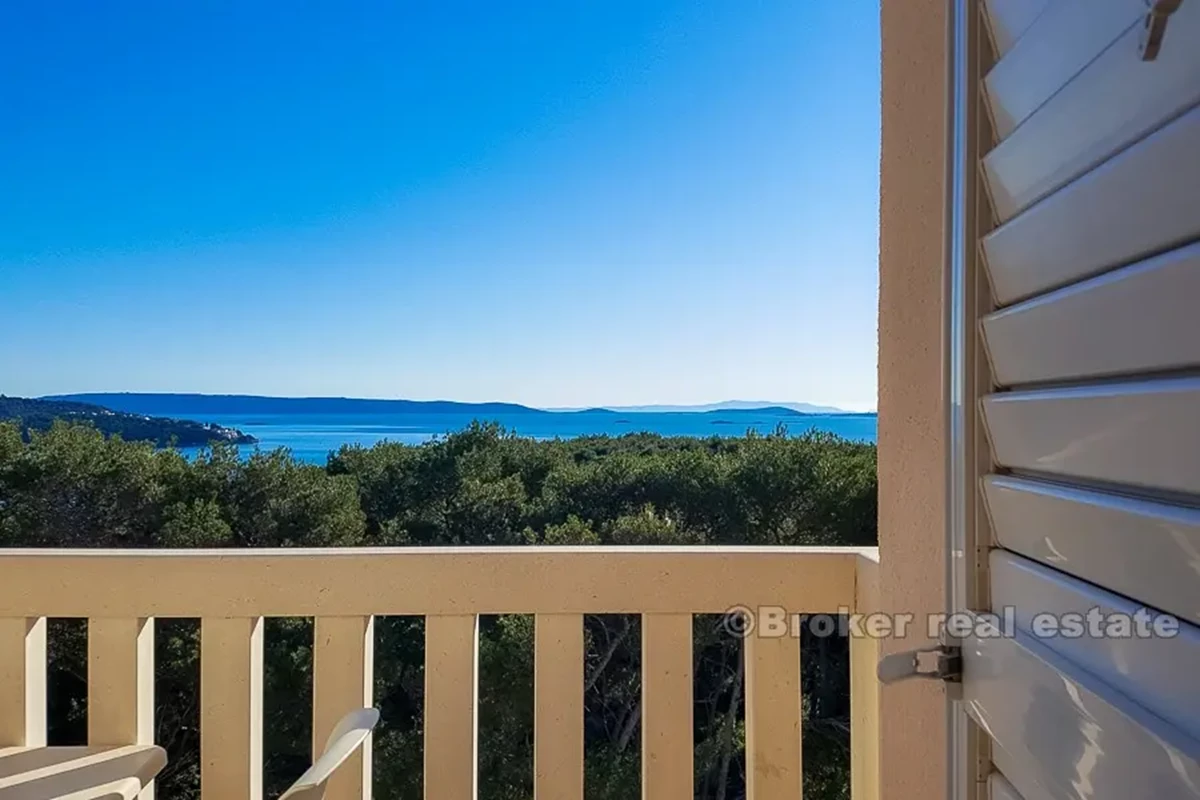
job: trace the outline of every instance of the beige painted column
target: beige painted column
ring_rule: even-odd
[[[201,720],[200,726],[201,800],[262,800],[263,618],[201,618],[200,688]]]
[[[863,636],[852,636],[850,642],[851,770],[851,800],[877,800],[881,797],[880,778],[880,712],[881,686],[876,676],[876,670],[880,655],[880,642],[871,629],[871,618],[880,610],[878,554],[858,556],[856,578],[856,613],[864,615]]]
[[[584,641],[583,616],[579,614],[539,614],[535,616],[534,741],[534,800],[582,800],[584,793]]]
[[[88,744],[96,745],[154,744],[154,620],[149,618],[96,618],[88,621]]]
[[[478,617],[474,615],[426,616],[425,673],[424,794],[425,800],[474,800],[477,794],[478,776],[478,735],[477,720],[478,698]]]
[[[342,617],[317,616],[314,621],[313,722],[312,756],[314,763],[324,752],[329,737],[346,713],[373,706],[374,648],[374,618],[366,616]],[[324,794],[325,800],[361,800],[372,797],[372,769],[373,739],[369,734],[361,747],[357,748],[330,778]]]
[[[44,746],[46,742],[46,618],[0,618],[0,747],[13,746]]]
[[[690,800],[694,794],[693,755],[693,668],[692,614],[642,614],[642,800]]]
[[[745,664],[745,719],[746,795],[749,800],[791,800],[802,797],[802,746],[801,655],[798,639],[789,635],[767,637],[757,630],[743,640],[743,656]]]
[[[944,606],[944,533],[946,524],[945,411],[943,384],[943,205],[946,162],[946,77],[947,5],[943,0],[881,0],[882,55],[879,366],[879,515],[881,604],[884,610],[917,614],[918,622],[907,638],[882,641],[884,652],[924,645],[925,614],[941,612]],[[944,797],[946,792],[946,737],[944,689],[932,681],[912,681],[885,688],[880,697],[880,785],[883,800]]]
[[[154,620],[150,618],[93,618],[88,621],[88,703],[87,714],[88,742],[91,746],[146,744],[154,744]],[[137,796],[142,800],[154,800],[155,788],[152,780]]]

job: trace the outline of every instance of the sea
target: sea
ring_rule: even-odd
[[[493,414],[485,418],[465,413],[361,413],[323,414],[291,413],[232,416],[174,412],[173,417],[214,423],[242,430],[258,439],[258,445],[240,446],[242,453],[286,447],[300,461],[323,464],[331,452],[348,443],[369,446],[384,440],[417,445],[469,426],[474,420],[494,422],[517,434],[543,440],[605,434],[615,436],[635,432],[647,432],[670,436],[708,437],[715,436],[743,436],[750,430],[766,434],[783,424],[789,435],[799,435],[811,430],[831,432],[847,439],[868,442],[876,441],[877,423],[876,414],[829,414],[797,415],[774,412],[699,413],[679,412],[563,412],[536,414]],[[181,448],[188,455],[199,453],[199,448]]]

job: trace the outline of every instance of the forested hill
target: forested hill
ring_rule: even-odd
[[[82,402],[19,398],[0,395],[0,421],[16,420],[26,437],[31,430],[40,431],[48,430],[56,419],[77,423],[89,423],[107,436],[116,434],[128,441],[150,441],[161,447],[172,445],[183,447],[205,446],[215,441],[252,445],[257,439],[239,430],[211,424],[124,412]]]
[[[469,413],[484,418],[499,414],[525,413],[530,414],[544,414],[548,412],[516,404],[499,402],[481,403],[326,397],[271,397],[247,395],[223,395],[156,393],[96,393],[53,396],[47,400],[94,403],[105,407],[133,413],[164,415],[185,414],[210,415],[309,414]]]

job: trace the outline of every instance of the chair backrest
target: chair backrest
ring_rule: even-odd
[[[349,713],[340,720],[328,738],[323,752],[306,772],[281,796],[278,800],[303,800],[320,797],[324,785],[343,762],[358,748],[362,745],[378,722],[380,715],[378,709],[364,708]]]

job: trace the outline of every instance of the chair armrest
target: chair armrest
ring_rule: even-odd
[[[61,796],[56,800],[135,800],[143,787],[141,781],[136,778],[128,778],[89,788]]]
[[[372,708],[364,708],[349,713],[340,720],[327,740],[324,751],[307,771],[281,796],[278,800],[304,800],[309,797],[320,798],[323,787],[339,766],[347,760],[355,750],[362,746],[379,720],[379,710]]]
[[[152,745],[129,745],[104,748],[31,748],[23,759],[21,751],[13,753],[6,758],[24,760],[30,768],[0,777],[0,799],[45,800],[52,798],[120,798],[132,779],[138,786],[138,791],[153,779],[167,762],[165,749]]]

